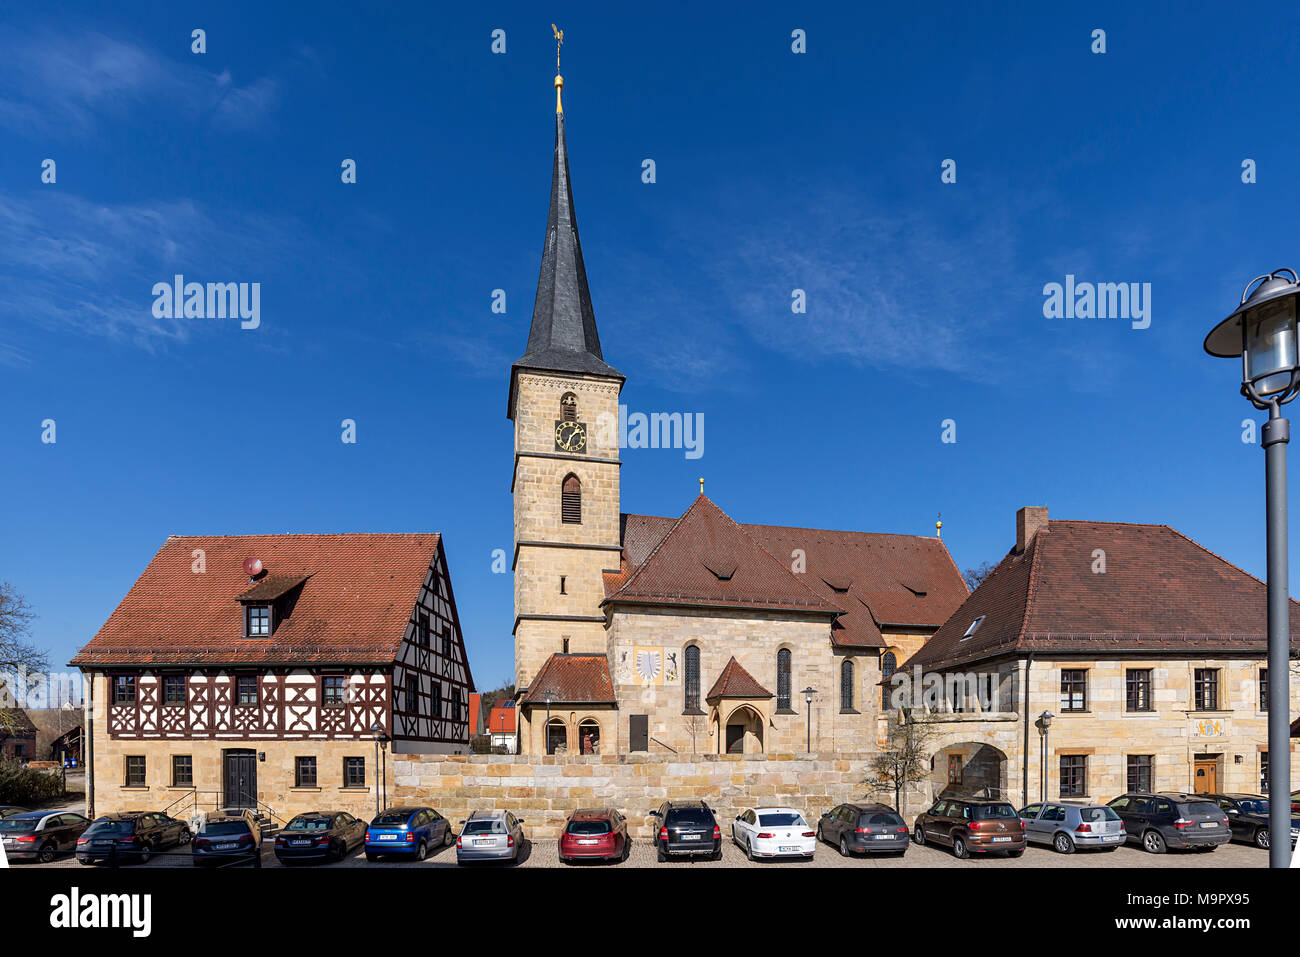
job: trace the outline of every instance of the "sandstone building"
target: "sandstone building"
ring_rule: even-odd
[[[328,806],[369,816],[384,769],[374,766],[402,755],[465,753],[469,749],[468,700],[473,688],[442,539],[438,534],[278,535],[169,537],[95,637],[72,659],[87,679],[88,814],[122,810],[248,808],[285,819],[298,811]]]
[[[938,628],[968,595],[963,580],[939,538],[739,524],[701,494],[679,519],[622,512],[617,421],[623,377],[602,354],[576,223],[562,108],[557,104],[550,210],[535,304],[525,353],[511,367],[507,413],[514,426],[514,621],[519,753],[740,753],[820,750],[869,751],[879,739],[880,679]],[[801,690],[815,688],[811,708]]]

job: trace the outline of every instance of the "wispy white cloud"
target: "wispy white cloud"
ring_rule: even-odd
[[[119,118],[144,105],[162,109],[195,122],[210,122],[223,128],[252,129],[274,110],[279,100],[279,81],[267,76],[241,86],[227,72],[213,73],[197,65],[166,58],[131,42],[97,33],[76,34],[24,33],[10,27],[0,27],[0,49],[5,50],[5,64],[0,73],[0,124],[22,135],[89,135],[106,120]]]

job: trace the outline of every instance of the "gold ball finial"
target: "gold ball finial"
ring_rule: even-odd
[[[700,495],[704,495],[704,477],[698,478],[700,490]]]
[[[556,92],[556,114],[562,114],[562,108],[561,93],[563,86],[563,77],[557,73],[554,80]]]
[[[936,537],[941,537],[941,530],[943,524],[941,520],[941,512],[935,523],[936,531]]]

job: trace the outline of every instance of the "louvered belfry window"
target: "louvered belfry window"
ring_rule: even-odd
[[[698,646],[692,645],[685,649],[685,691],[684,710],[689,713],[699,712],[700,708],[700,650]]]
[[[561,419],[564,421],[577,421],[577,396],[570,392],[563,395],[560,400],[561,412]]]
[[[562,523],[580,524],[582,520],[582,502],[581,483],[577,476],[572,474],[565,478],[562,488]]]
[[[778,652],[777,669],[777,709],[782,710],[789,710],[791,706],[791,652],[787,649],[782,649]]]

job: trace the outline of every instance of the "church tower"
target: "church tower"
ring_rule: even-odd
[[[555,140],[549,216],[533,315],[525,353],[511,367],[507,417],[514,423],[513,501],[514,505],[515,687],[522,693],[553,654],[606,654],[602,571],[620,567],[620,531],[618,407],[624,376],[603,360],[575,219],[557,58]]]

